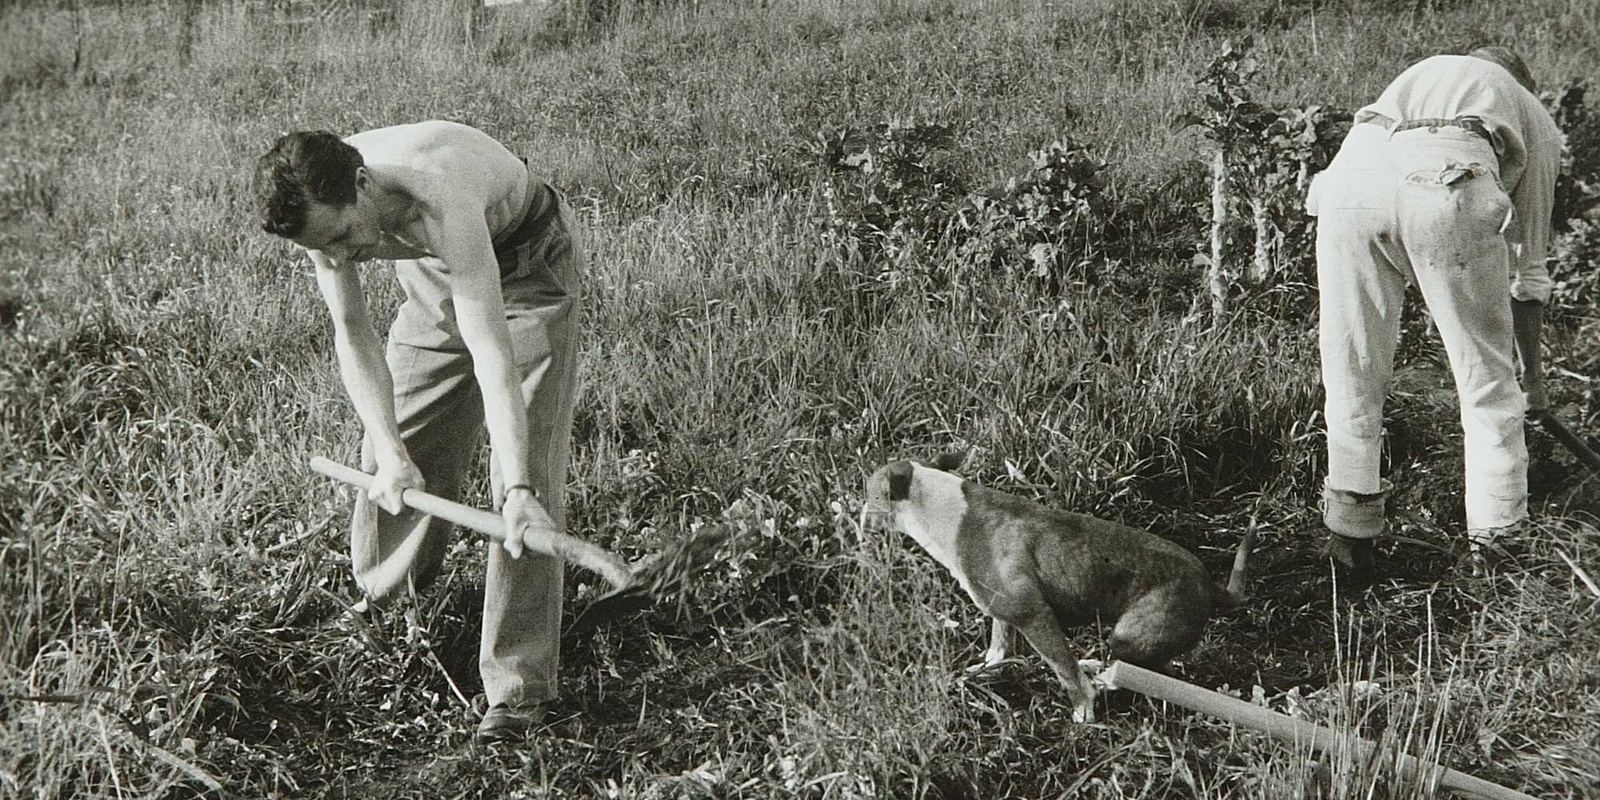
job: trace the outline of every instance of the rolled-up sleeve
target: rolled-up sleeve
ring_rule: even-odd
[[[1548,303],[1553,285],[1547,266],[1552,229],[1551,224],[1555,186],[1560,167],[1561,142],[1558,138],[1528,143],[1525,167],[1511,197],[1515,210],[1507,236],[1511,247],[1512,263],[1511,294],[1515,300]]]

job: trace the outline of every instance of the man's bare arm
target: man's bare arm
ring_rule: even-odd
[[[424,220],[434,252],[445,264],[460,334],[472,356],[474,373],[483,396],[486,427],[504,486],[508,488],[503,511],[508,527],[505,548],[515,557],[522,553],[526,532],[554,527],[539,499],[530,492],[511,492],[508,487],[531,486],[528,422],[512,340],[506,318],[497,262],[483,221],[481,205],[463,199],[443,206],[446,210]]]
[[[394,405],[393,380],[384,357],[382,342],[373,328],[358,274],[352,265],[339,265],[317,251],[310,251],[320,289],[331,316],[341,378],[354,408],[363,425],[377,462],[377,475],[370,496],[392,514],[402,511],[400,493],[407,488],[423,488],[420,473],[412,462],[400,435]]]
[[[1549,403],[1543,379],[1540,347],[1543,322],[1543,304],[1537,301],[1513,299],[1512,304],[1514,338],[1515,348],[1522,366],[1522,387],[1526,396],[1528,417],[1535,421],[1548,410]]]
[[[1551,218],[1560,163],[1559,132],[1546,116],[1541,127],[1546,129],[1539,138],[1528,143],[1525,167],[1512,194],[1515,210],[1508,236],[1511,242],[1513,327],[1516,350],[1522,367],[1521,383],[1526,397],[1529,417],[1535,419],[1549,408],[1543,377],[1540,348],[1545,304],[1550,301],[1553,285],[1546,265],[1552,231]],[[1536,113],[1546,113],[1540,107]]]
[[[526,484],[531,479],[526,468],[527,427],[518,371],[501,293],[498,267],[480,211],[467,204],[468,214],[447,209],[429,233],[434,252],[445,265],[460,334],[472,356],[475,376],[484,395],[486,426],[506,485]]]

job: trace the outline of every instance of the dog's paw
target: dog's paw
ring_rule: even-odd
[[[1094,710],[1092,699],[1090,702],[1074,706],[1072,713],[1072,719],[1074,723],[1085,724],[1092,724],[1095,720]]]
[[[996,653],[992,651],[986,653],[983,661],[970,665],[965,668],[964,672],[969,675],[976,675],[991,671],[1003,665],[1007,659],[1004,652]]]

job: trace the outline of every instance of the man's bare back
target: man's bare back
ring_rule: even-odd
[[[378,212],[376,238],[363,238],[358,230],[348,243],[337,238],[341,230],[321,231],[313,224],[296,241],[337,261],[363,261],[371,259],[408,259],[438,257],[444,249],[436,224],[448,214],[456,224],[466,223],[464,212],[481,210],[484,242],[512,229],[521,219],[530,199],[526,168],[518,158],[493,138],[471,127],[447,121],[431,121],[370,130],[353,135],[344,140],[360,152],[372,184]],[[463,263],[446,263],[449,270],[472,269],[476,258]]]

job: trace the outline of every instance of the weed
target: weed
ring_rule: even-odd
[[[955,222],[956,258],[979,269],[1000,271],[1009,285],[1036,285],[1051,297],[1062,294],[1070,286],[1097,283],[1102,244],[1107,232],[1108,200],[1105,195],[1105,162],[1071,140],[1058,142],[1029,154],[1031,165],[1023,175],[1009,179],[1001,190],[974,195]]]

